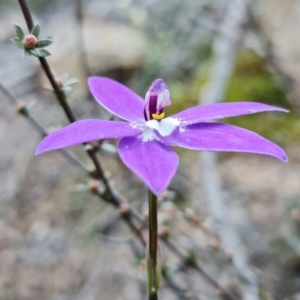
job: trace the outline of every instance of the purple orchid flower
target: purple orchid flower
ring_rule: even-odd
[[[212,122],[212,120],[267,111],[275,111],[288,112],[284,109],[255,102],[222,103],[218,104],[196,106],[183,111],[170,117],[165,118],[164,107],[171,105],[171,98],[168,88],[161,79],[155,80],[147,92],[145,100],[123,85],[111,79],[102,77],[89,77],[88,84],[91,92],[97,101],[105,108],[113,114],[129,122],[99,120],[91,119],[78,121],[50,134],[38,145],[35,154],[39,154],[48,151],[67,147],[87,142],[104,139],[121,138],[118,144],[119,154],[125,165],[144,181],[156,196],[166,189],[177,169],[179,160],[177,155],[169,146],[178,146],[192,150],[238,152],[244,152],[269,155],[287,163],[287,155],[279,146],[253,132],[231,125]]]

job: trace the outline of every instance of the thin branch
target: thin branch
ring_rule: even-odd
[[[61,149],[60,152],[71,164],[77,167],[82,171],[89,175],[90,174],[90,170],[70,151],[66,149]],[[34,118],[33,118],[29,112],[28,110],[25,116],[24,114],[24,116],[29,122],[34,129],[43,137],[47,136],[48,134],[47,130]],[[10,93],[0,82],[0,89],[2,92],[11,103],[17,108],[17,107],[20,102],[14,97],[12,93]]]

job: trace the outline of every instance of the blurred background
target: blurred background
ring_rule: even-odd
[[[239,299],[300,299],[300,161],[299,144],[300,122],[300,2],[296,0],[199,0],[195,1],[167,0],[72,0],[28,0],[35,22],[41,22],[41,36],[54,36],[54,42],[50,49],[49,62],[57,79],[66,74],[81,81],[72,88],[76,94],[69,98],[69,102],[78,118],[111,118],[110,114],[102,109],[89,95],[86,85],[86,77],[92,74],[109,76],[129,86],[143,97],[154,79],[163,78],[170,90],[174,104],[166,110],[168,115],[198,104],[225,101],[256,101],[288,108],[291,113],[266,113],[229,119],[223,121],[252,130],[274,141],[285,149],[289,157],[289,163],[285,164],[272,158],[247,154],[223,154],[216,156],[176,149],[181,159],[179,169],[168,190],[160,197],[159,210],[160,233],[169,237],[188,259],[181,261],[161,243],[161,252],[165,275],[162,281],[161,299],[227,299],[189,266],[195,261],[220,284]],[[89,192],[90,183],[87,177],[57,152],[34,157],[33,153],[40,137],[4,95],[0,92],[0,300],[74,299],[78,300],[115,299],[145,299],[146,292],[144,250],[113,207],[101,201]],[[47,128],[58,128],[68,123],[35,57],[24,60],[20,50],[11,43],[10,39],[16,36],[13,23],[27,29],[17,1],[0,0],[0,83],[29,106],[31,115]],[[115,152],[115,141],[106,141],[100,148],[100,159],[114,189],[147,218],[147,198],[145,186],[122,163]],[[85,165],[92,166],[80,146],[71,148]]]

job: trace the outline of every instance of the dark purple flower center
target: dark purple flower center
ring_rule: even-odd
[[[162,79],[156,79],[152,84],[147,92],[145,99],[145,103],[144,114],[145,120],[148,121],[154,119],[159,121],[160,120],[165,117],[164,116],[164,107],[169,105],[171,104],[171,100],[168,88],[165,84]]]
[[[147,104],[144,109],[144,116],[146,121],[153,119],[160,119],[156,117],[159,116],[162,114],[163,114],[163,107],[159,108],[158,107],[157,103],[158,97],[158,95],[151,95],[149,99],[149,103],[147,108]],[[149,115],[149,119],[148,120],[148,115]],[[162,117],[163,119],[163,116]]]

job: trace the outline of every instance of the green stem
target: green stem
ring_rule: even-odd
[[[153,293],[150,292],[149,295],[148,299],[151,300],[158,300],[158,296],[157,292]]]
[[[149,250],[150,270],[148,270],[149,275],[150,275],[152,280],[150,280],[151,284],[148,288],[149,300],[154,300],[158,299],[157,297],[158,283],[159,281],[157,269],[158,245],[157,221],[157,196],[153,194],[150,190],[148,190],[149,212]]]

